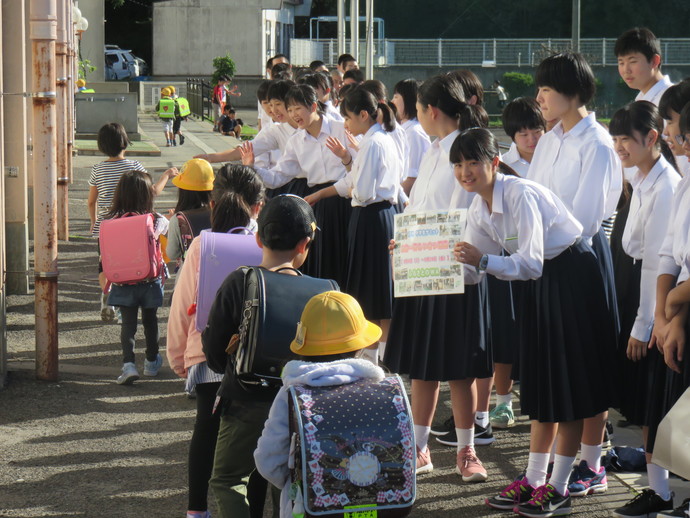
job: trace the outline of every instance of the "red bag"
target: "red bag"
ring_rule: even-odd
[[[161,276],[164,269],[160,243],[155,233],[155,223],[156,217],[151,213],[143,215],[128,213],[119,218],[104,220],[101,224],[99,238],[103,271],[108,281],[117,284],[134,284]]]

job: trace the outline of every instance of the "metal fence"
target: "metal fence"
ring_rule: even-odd
[[[381,39],[374,41],[376,66],[416,65],[427,66],[492,66],[496,65],[517,66],[535,66],[550,53],[571,48],[571,39]],[[312,40],[294,39],[291,42],[291,55],[293,64],[307,66],[312,60],[321,60],[332,65],[337,62],[337,39],[316,39]],[[612,38],[581,39],[580,50],[592,65],[617,66],[617,60],[613,51],[616,39]],[[664,65],[690,65],[690,38],[660,39]],[[359,61],[364,62],[366,41],[361,39]],[[348,40],[345,52],[350,52],[350,45]]]
[[[213,121],[214,118],[212,100],[213,92],[213,86],[203,79],[191,78],[187,78],[187,97],[192,115],[196,116],[202,120],[209,120]]]

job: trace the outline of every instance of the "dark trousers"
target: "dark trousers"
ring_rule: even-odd
[[[212,472],[214,455],[220,420],[220,413],[212,414],[213,406],[220,382],[199,384],[195,386],[197,409],[196,418],[189,451],[188,468],[188,481],[189,485],[188,510],[199,511],[206,511],[209,481]]]
[[[138,307],[120,306],[122,321],[120,334],[123,356],[123,363],[135,363],[135,358],[134,351],[137,326]],[[149,361],[156,361],[159,350],[159,333],[157,317],[157,308],[142,308],[142,322],[146,343],[146,359]]]

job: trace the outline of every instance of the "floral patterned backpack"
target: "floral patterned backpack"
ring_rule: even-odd
[[[379,382],[363,380],[349,384],[327,387],[291,386],[289,390],[290,428],[291,442],[289,466],[292,474],[291,499],[293,503],[293,516],[318,517],[322,516],[352,518],[390,518],[407,516],[411,511],[416,495],[415,465],[416,453],[411,413],[406,393],[400,377],[396,375],[385,378]]]

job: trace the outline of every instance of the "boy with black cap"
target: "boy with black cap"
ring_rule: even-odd
[[[209,314],[208,323],[202,335],[203,350],[209,366],[213,371],[225,374],[219,393],[220,403],[217,410],[221,412],[221,421],[216,448],[213,472],[210,482],[222,517],[250,518],[250,504],[247,499],[247,484],[255,466],[252,454],[269,413],[271,404],[277,392],[275,387],[254,386],[248,387],[239,384],[234,372],[234,357],[226,352],[238,331],[241,322],[244,297],[244,270],[238,269],[227,277],[221,286]],[[263,252],[260,267],[274,271],[284,268],[280,273],[296,275],[290,268],[299,268],[306,258],[317,227],[313,211],[307,202],[295,195],[281,195],[270,200],[259,214],[257,241]],[[257,495],[257,504],[263,505],[263,495]],[[275,501],[277,511],[278,497]]]

